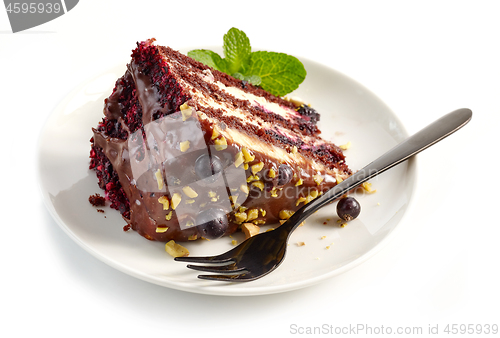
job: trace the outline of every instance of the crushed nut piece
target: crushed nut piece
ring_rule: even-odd
[[[168,227],[164,226],[160,226],[156,228],[156,233],[165,233],[168,229]]]
[[[245,164],[246,163],[252,162],[255,158],[255,155],[251,155],[246,148],[242,148],[242,152],[244,157]]]
[[[326,239],[327,236],[322,236],[321,239]]]
[[[260,227],[254,224],[250,223],[243,223],[241,227],[242,230],[245,235],[245,239],[247,239],[259,233],[260,231]]]
[[[320,183],[324,180],[324,176],[323,178],[319,173],[313,176],[313,178],[314,182],[318,185],[322,184]]]
[[[242,151],[238,152],[235,156],[235,161],[234,163],[235,167],[239,167],[240,165],[244,163],[244,159]]]
[[[278,197],[276,188],[274,187],[271,191],[271,197]]]
[[[351,143],[349,140],[346,144],[338,146],[343,150],[346,150],[350,148],[351,147]]]
[[[279,212],[279,215],[280,219],[285,220],[289,219],[294,213],[294,211],[284,209]]]
[[[255,186],[261,190],[259,191],[263,191],[264,187],[264,183],[261,181],[255,181],[257,182],[252,182],[252,185]]]
[[[237,241],[233,239],[232,242],[231,240],[232,245],[236,246],[237,245]]]
[[[251,170],[254,175],[262,170],[264,166],[264,163],[262,162],[260,162],[251,166]]]
[[[224,136],[223,135],[220,139],[216,139],[214,140],[215,148],[218,151],[223,150],[227,148],[227,142]]]
[[[164,195],[165,196],[161,196],[158,200],[159,203],[163,204],[163,210],[168,210],[169,208],[169,202],[168,198]]]
[[[246,221],[250,221],[255,219],[258,218],[258,210],[256,209],[251,209],[248,211],[248,215]]]
[[[189,255],[189,253],[188,249],[178,244],[173,240],[171,240],[165,244],[165,251],[170,255],[173,257],[185,257]]]
[[[345,228],[343,227],[347,226],[347,223],[342,223],[341,222],[340,227]]]
[[[162,175],[161,169],[158,169],[155,173],[156,181],[157,179],[158,189],[161,191],[163,189],[164,183]]]
[[[197,238],[197,234],[193,234],[189,236],[188,239],[190,241],[198,239]]]
[[[296,206],[297,206],[301,203],[306,201],[306,198],[305,197],[301,197],[299,198],[298,198],[296,202]]]
[[[181,152],[185,152],[189,149],[190,145],[190,142],[191,141],[188,140],[180,142],[180,150]]]
[[[235,218],[235,223],[240,224],[244,222],[247,218],[247,214],[244,212],[239,212],[234,214]]]
[[[191,107],[187,106],[185,103],[180,107],[182,116],[182,121],[186,121],[188,118],[192,116],[192,112],[193,112]],[[185,105],[184,109],[183,107]]]
[[[277,177],[276,176],[276,173],[274,169],[272,168],[270,169],[269,169],[268,173],[268,177],[273,178]]]
[[[297,244],[296,242],[297,246],[302,247],[300,246],[305,246],[305,242],[297,242]]]
[[[173,212],[171,210],[165,217],[165,218],[167,221],[171,220]]]
[[[364,190],[369,193],[375,193],[376,191],[371,188],[372,184],[367,182],[365,182],[361,185],[363,189]]]
[[[298,178],[300,179],[296,182],[295,186],[299,186],[303,184],[303,182],[302,178]]]
[[[298,152],[298,150],[296,146],[294,145],[292,148],[291,152],[294,154]]]
[[[178,193],[174,193],[171,199],[171,205],[173,210],[175,210],[177,206],[178,206],[182,199],[181,195]]]
[[[191,187],[187,186],[186,186],[181,190],[190,198],[196,198],[198,195]]]
[[[219,135],[220,135],[218,131],[214,128],[212,134],[211,139],[213,140],[219,137]]]
[[[250,193],[249,192],[249,189],[247,185],[246,184],[242,184],[240,187],[240,190],[246,194]]]
[[[247,183],[249,183],[253,181],[258,181],[259,179],[259,177],[255,175],[251,175],[247,178],[246,182],[247,180]]]
[[[336,176],[336,180],[337,184],[340,184],[343,180],[340,176]]]
[[[265,210],[261,208],[259,209],[263,217],[266,216],[266,210]]]

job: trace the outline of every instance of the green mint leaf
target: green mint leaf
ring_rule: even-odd
[[[255,86],[259,86],[261,83],[261,79],[259,76],[255,75],[246,76],[238,72],[234,73],[233,72],[232,76],[240,80],[246,81],[250,83]]]
[[[248,62],[244,66],[242,73],[248,76],[253,75],[258,75],[261,79],[261,87],[265,90],[277,96],[283,96],[298,88],[299,84],[303,82],[307,73],[302,63],[295,57],[282,53],[258,51],[251,53]]]
[[[245,60],[247,59],[251,52],[251,47],[249,39],[244,32],[238,29],[233,27],[225,34],[223,39],[224,43],[223,48],[224,56],[226,61],[227,69],[227,74],[232,74],[238,72],[242,66]]]
[[[215,69],[223,72],[227,72],[226,60],[222,59],[220,55],[210,50],[202,49],[195,49],[197,50],[192,50],[188,52],[188,56],[206,65]]]

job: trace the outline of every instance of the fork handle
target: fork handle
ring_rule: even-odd
[[[423,150],[445,138],[461,128],[470,121],[472,114],[471,110],[465,108],[459,109],[447,114],[399,144],[374,161],[369,164],[319,197],[304,206],[294,213],[290,219],[278,228],[283,228],[291,233],[303,220],[325,205],[340,197],[361,184],[408,159]]]

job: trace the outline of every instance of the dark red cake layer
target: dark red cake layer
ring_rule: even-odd
[[[199,238],[200,234],[196,227],[181,230],[177,214],[170,209],[165,210],[159,201],[163,196],[171,202],[172,194],[168,186],[164,192],[146,192],[138,188],[131,167],[127,140],[138,131],[145,137],[144,126],[179,111],[179,107],[184,103],[199,113],[192,116],[202,128],[206,145],[213,146],[217,140],[212,137],[215,126],[207,118],[217,121],[217,129],[228,128],[263,143],[292,152],[292,148],[307,161],[300,165],[284,160],[280,160],[252,148],[246,149],[254,159],[245,162],[248,185],[248,196],[242,205],[232,205],[236,209],[229,215],[230,225],[226,234],[236,231],[242,222],[246,221],[258,224],[272,224],[283,218],[283,211],[294,212],[313,197],[337,185],[336,172],[342,177],[350,174],[341,150],[333,144],[321,140],[316,126],[319,116],[313,109],[298,109],[290,102],[274,96],[258,88],[210,68],[167,47],[157,47],[152,44],[154,39],[139,44],[132,54],[132,60],[125,73],[116,83],[112,93],[105,101],[104,118],[93,133],[90,167],[96,171],[100,187],[105,190],[107,199],[111,201],[111,207],[119,210],[129,225],[143,236],[152,240],[167,241],[171,239],[183,241]],[[209,70],[215,80],[229,87],[234,87],[296,111],[293,120],[287,119],[276,113],[251,105],[247,101],[236,98],[198,75]],[[246,122],[236,116],[226,116],[222,110],[209,107],[196,100],[192,87],[185,87],[187,83],[205,96],[214,98],[232,107],[245,110],[251,115],[290,131],[294,138]],[[233,140],[227,139],[226,155],[235,159],[242,150],[242,146]],[[277,174],[284,163],[290,168],[293,179],[280,185]],[[151,170],[159,170],[164,178],[173,174],[162,165]],[[241,218],[249,213],[253,210],[258,210],[258,217]],[[187,164],[180,167],[183,174],[193,169]],[[303,140],[307,138],[320,141],[313,146]],[[263,164],[258,172],[252,172],[252,165]],[[185,214],[181,217],[194,219],[196,215]],[[319,163],[326,168],[321,170],[312,161]],[[168,230],[158,232],[159,228]]]

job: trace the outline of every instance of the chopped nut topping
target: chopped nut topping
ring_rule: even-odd
[[[165,251],[170,255],[173,257],[184,257],[189,255],[189,253],[188,249],[178,244],[173,240],[171,240],[165,244]]]
[[[347,223],[342,223],[341,222],[340,227],[345,228],[343,227],[347,226]]]
[[[300,179],[296,182],[295,186],[299,186],[303,184],[303,182],[302,178],[298,178]]]
[[[260,231],[260,227],[254,224],[250,223],[243,223],[241,227],[242,230],[245,235],[245,239],[247,239],[259,233]]]
[[[252,223],[256,225],[263,224],[267,223],[266,222],[266,220],[259,219],[261,220],[253,220]]]
[[[235,218],[235,223],[240,224],[244,222],[247,218],[247,214],[244,212],[239,212],[234,214]]]
[[[326,239],[327,236],[322,236],[321,239]]]
[[[298,150],[296,146],[294,145],[292,148],[291,152],[294,154],[298,152]]]
[[[220,135],[218,131],[214,128],[212,134],[211,139],[213,140],[219,137],[219,135]]]
[[[271,197],[278,197],[276,188],[274,187],[271,191]]]
[[[279,212],[279,215],[280,219],[285,220],[289,219],[294,213],[294,211],[284,209]]]
[[[240,165],[244,163],[244,157],[242,151],[238,152],[235,156],[235,161],[234,163],[235,167],[239,167]]]
[[[237,245],[237,241],[233,239],[232,242],[231,240],[232,245],[236,246]]]
[[[227,148],[227,142],[224,136],[223,135],[220,139],[216,139],[214,140],[215,148],[218,151],[223,150]]]
[[[163,189],[164,183],[162,175],[161,169],[159,169],[155,172],[155,176],[157,181],[158,187],[158,189],[161,190]]]
[[[350,141],[345,144],[343,145],[338,146],[343,150],[346,150],[350,148],[351,147],[351,143]]]
[[[296,202],[296,206],[297,206],[301,203],[306,201],[306,198],[305,197],[301,197],[299,198],[298,198]]]
[[[185,121],[190,117],[192,116],[192,108],[186,105],[183,110],[184,103],[183,106],[180,107],[182,116],[182,120]]]
[[[171,199],[171,205],[173,210],[175,210],[177,206],[178,206],[182,199],[181,195],[178,193],[174,193]]]
[[[248,215],[246,221],[250,221],[255,219],[258,218],[258,210],[256,209],[251,209],[248,211]]]
[[[361,185],[363,189],[364,190],[369,193],[375,193],[376,191],[371,188],[372,184],[367,182],[365,182]]]
[[[262,170],[264,166],[264,163],[262,162],[260,162],[251,166],[251,170],[254,175]]]
[[[324,177],[323,177],[319,174],[317,174],[313,176],[313,178],[314,182],[318,185],[322,184],[321,183],[324,179]]]
[[[270,169],[269,169],[268,173],[268,177],[273,178],[277,177],[276,176],[276,173],[274,169],[272,168]]]
[[[172,213],[174,212],[170,211],[165,217],[165,218],[167,221],[171,220],[172,217]]]
[[[250,175],[247,179],[247,183],[249,183],[253,181],[258,181],[259,179],[259,177],[255,175]]]
[[[191,141],[188,140],[180,142],[180,150],[181,152],[185,152],[189,149],[190,145],[190,142]]]
[[[336,176],[336,180],[337,184],[340,184],[343,180],[340,176]]]
[[[165,196],[161,196],[158,200],[159,203],[163,204],[163,210],[168,210],[169,208],[169,201],[167,197]]]
[[[169,228],[165,226],[161,226],[156,228],[156,233],[165,233],[168,229]]]
[[[248,163],[245,163],[244,166],[244,170],[247,170],[249,167]]]
[[[305,246],[305,242],[297,242],[297,244],[296,242],[297,246],[302,247],[300,246]]]
[[[246,184],[243,184],[240,186],[240,190],[245,193],[247,194],[249,193],[249,189],[247,185]]]
[[[258,188],[262,191],[263,191],[264,187],[264,183],[261,181],[255,181],[257,182],[252,182],[252,185],[257,187]]]
[[[186,186],[181,190],[190,198],[196,198],[198,195],[191,187],[187,186]]]
[[[244,158],[245,163],[248,163],[254,160],[255,159],[255,155],[251,155],[246,148],[242,148],[242,151]]]
[[[189,236],[188,239],[190,241],[198,239],[197,238],[197,234],[193,234]]]

